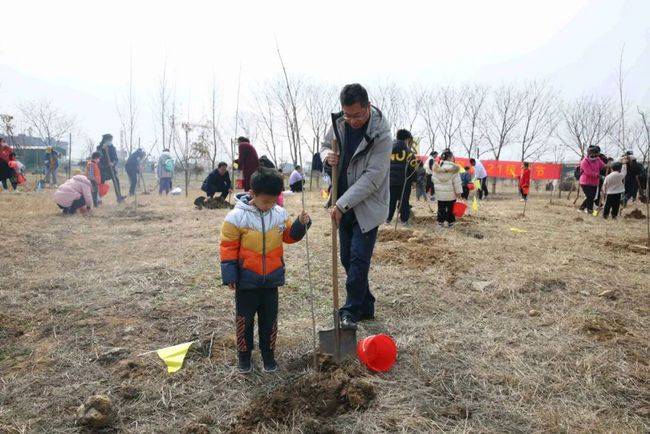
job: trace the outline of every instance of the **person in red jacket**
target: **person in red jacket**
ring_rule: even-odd
[[[527,201],[527,197],[529,193],[531,173],[528,162],[524,162],[523,165],[522,172],[519,179],[519,190],[522,197],[521,201]]]
[[[259,168],[259,159],[255,148],[246,137],[240,137],[237,139],[238,143],[238,150],[239,158],[234,161],[239,167],[243,174],[243,185],[244,191],[250,191],[250,182],[252,174]]]
[[[7,181],[12,179],[14,171],[8,164],[11,159],[11,154],[13,153],[13,149],[9,146],[5,138],[0,138],[0,180],[4,189],[7,190],[8,186]],[[12,181],[12,185],[15,191],[15,186]]]

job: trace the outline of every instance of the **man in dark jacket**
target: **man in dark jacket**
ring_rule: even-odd
[[[141,163],[145,156],[143,149],[138,149],[130,155],[127,160],[125,164],[125,169],[129,178],[130,184],[129,192],[129,196],[133,196],[137,187],[138,177],[140,170]]]
[[[217,193],[221,193],[221,198],[225,200],[229,193],[232,192],[232,185],[228,171],[227,163],[223,162],[220,162],[215,170],[210,173],[203,182],[201,189],[211,198]]]
[[[102,184],[108,180],[112,180],[118,202],[122,202],[125,198],[121,193],[120,185],[117,172],[116,170],[118,162],[118,158],[116,150],[112,142],[113,136],[110,134],[104,134],[100,143],[97,147],[97,151],[101,153],[100,164],[100,168]]]
[[[409,201],[416,170],[417,166],[417,158],[411,147],[413,138],[411,134],[408,130],[402,129],[397,131],[396,139],[393,144],[390,167],[390,190],[389,213],[386,223],[390,224],[396,209],[397,202],[401,203],[399,212],[401,224],[408,225],[410,214],[410,205]]]
[[[250,182],[252,174],[259,168],[259,159],[255,148],[246,137],[238,137],[238,151],[239,155],[238,159],[233,162],[239,165],[239,168],[243,174],[243,185],[244,191],[250,191]]]

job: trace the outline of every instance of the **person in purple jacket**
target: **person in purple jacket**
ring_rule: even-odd
[[[598,193],[601,169],[606,165],[599,156],[600,154],[600,148],[597,146],[590,146],[587,151],[587,156],[583,158],[580,164],[580,171],[581,173],[579,183],[585,195],[585,199],[579,207],[579,211],[592,213],[594,208],[594,202]]]
[[[303,172],[301,166],[296,165],[294,170],[291,174],[289,179],[289,183],[291,191],[296,192],[300,192],[303,190],[303,186],[305,181]]]

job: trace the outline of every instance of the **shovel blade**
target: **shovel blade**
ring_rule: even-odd
[[[346,360],[352,359],[356,357],[356,347],[357,343],[356,334],[356,330],[349,330],[339,329],[339,347],[337,352],[336,338],[337,330],[335,329],[319,331],[319,353],[332,356],[335,363],[339,363]]]

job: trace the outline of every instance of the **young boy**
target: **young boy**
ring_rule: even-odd
[[[461,199],[467,200],[469,196],[469,189],[468,185],[471,181],[472,175],[470,172],[470,168],[469,166],[465,166],[464,168],[464,172],[460,174],[462,189]]]
[[[625,185],[624,183],[627,172],[626,167],[620,162],[615,162],[611,164],[611,173],[608,174],[604,180],[602,189],[606,199],[603,212],[603,218],[608,219],[611,210],[611,214],[613,221],[617,218],[619,211],[621,199],[621,195],[625,192]]]
[[[223,284],[228,286],[235,291],[236,315],[236,330],[238,354],[238,371],[243,374],[252,372],[251,353],[253,346],[254,316],[257,312],[259,327],[259,346],[262,356],[264,372],[275,372],[278,368],[274,355],[277,332],[278,294],[278,287],[285,284],[285,272],[283,256],[283,243],[294,243],[302,239],[310,225],[310,216],[303,210],[297,219],[292,223],[286,210],[277,205],[277,199],[283,188],[283,181],[276,169],[260,168],[251,177],[250,192],[237,194],[235,208],[227,214],[221,229],[220,254]]]
[[[529,193],[531,173],[528,162],[524,162],[523,165],[522,172],[520,176],[519,183],[519,189],[521,196],[521,201],[527,201],[527,197]]]
[[[99,164],[101,156],[100,152],[93,152],[90,160],[88,160],[86,167],[85,176],[91,181],[93,206],[98,207],[101,202],[99,198],[98,190],[101,183],[101,174]]]

